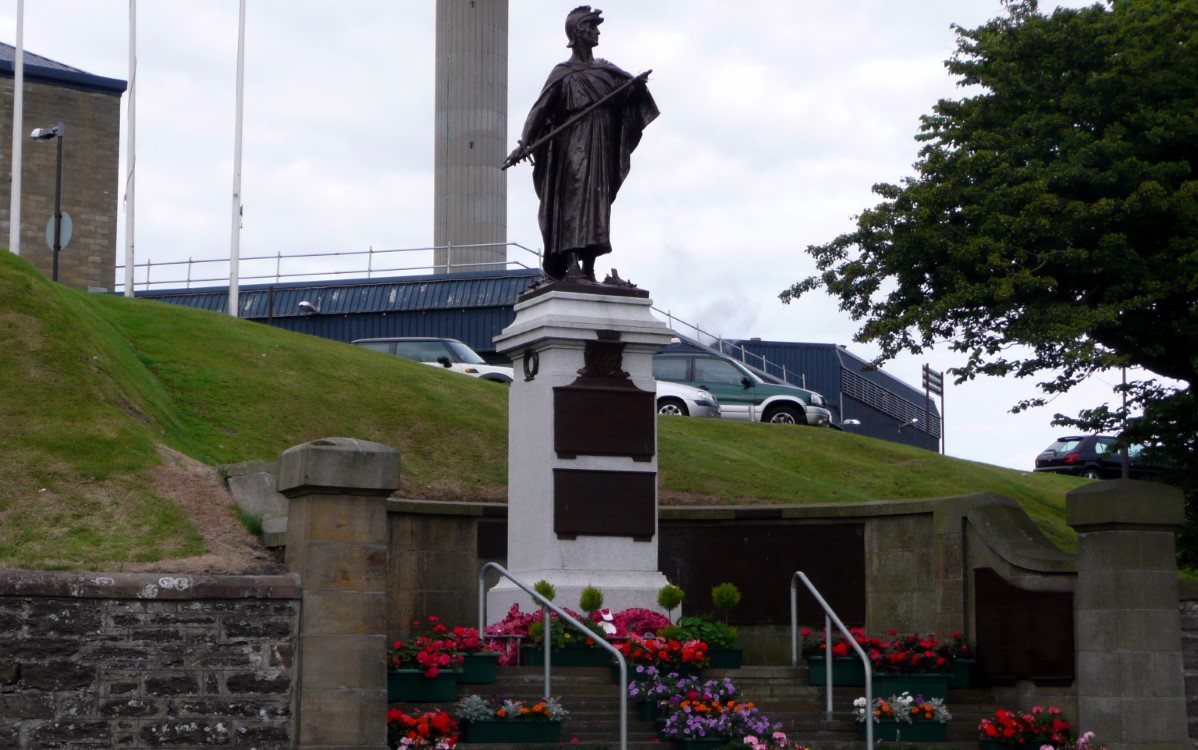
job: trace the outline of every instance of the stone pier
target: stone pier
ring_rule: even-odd
[[[1176,565],[1174,531],[1185,520],[1182,491],[1164,485],[1132,480],[1114,480],[1092,483],[1067,494],[1066,520],[1079,534],[1078,580],[1075,596],[1077,666],[1078,732],[1091,731],[1108,747],[1119,750],[1162,750],[1189,746],[1180,623],[1178,575]]]
[[[297,709],[297,747],[315,750],[384,750],[386,746],[386,586],[388,531],[385,500],[399,485],[400,464],[398,451],[382,444],[346,438],[327,438],[291,448],[279,457],[278,491],[289,498],[286,559],[289,569],[300,574],[304,592],[299,641],[299,699]]]

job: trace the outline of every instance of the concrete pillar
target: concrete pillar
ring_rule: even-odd
[[[1114,750],[1181,748],[1188,744],[1174,531],[1185,520],[1182,491],[1162,485],[1132,480],[1095,482],[1067,494],[1066,520],[1079,534],[1078,578],[1074,604],[1077,657],[1078,732],[1093,731],[1103,743]]]
[[[301,576],[303,596],[300,624],[297,711],[298,748],[377,750],[386,749],[386,581],[388,529],[384,499],[399,486],[400,456],[395,449],[376,443],[345,438],[328,438],[293,447],[279,457],[278,491],[289,498],[286,565]]]
[[[434,112],[434,246],[434,272],[501,271],[506,269],[507,174],[499,168],[512,146],[507,137],[508,61],[508,0],[436,0],[436,46]],[[531,173],[527,166],[516,175],[527,186]]]

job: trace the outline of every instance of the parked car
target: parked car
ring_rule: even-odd
[[[417,361],[433,366],[440,366],[449,370],[484,380],[509,384],[513,382],[513,368],[489,364],[469,346],[455,339],[428,337],[390,337],[354,340],[353,345]]]
[[[720,418],[721,408],[716,397],[706,390],[674,382],[658,380],[656,384],[657,408],[659,415],[675,416],[709,417]]]
[[[803,424],[815,426],[828,426],[831,421],[831,414],[824,406],[823,397],[818,393],[794,386],[768,383],[740,363],[720,355],[694,350],[671,350],[667,348],[653,356],[653,373],[656,380],[675,382],[706,390],[716,397],[720,405],[722,418],[790,424]]]
[[[1122,455],[1116,444],[1117,437],[1101,435],[1067,436],[1058,439],[1036,457],[1034,471],[1067,474],[1093,479],[1112,479],[1122,477]],[[1147,462],[1142,445],[1130,445],[1128,449],[1129,477],[1133,479],[1153,478],[1160,473],[1160,468]]]

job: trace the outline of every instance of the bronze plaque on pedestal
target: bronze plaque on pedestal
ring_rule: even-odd
[[[554,448],[559,458],[574,458],[581,455],[620,456],[648,462],[655,454],[655,393],[637,389],[629,380],[624,387],[576,383],[554,388]]]
[[[554,469],[554,530],[558,537],[570,539],[582,535],[633,537],[637,541],[651,541],[656,529],[656,472],[595,471],[564,469]]]

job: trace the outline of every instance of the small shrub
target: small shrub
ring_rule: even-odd
[[[604,599],[602,591],[596,587],[588,585],[581,591],[579,604],[581,609],[589,614],[602,608]]]
[[[712,588],[711,593],[712,601],[715,607],[723,612],[725,622],[727,622],[729,611],[739,605],[741,598],[741,593],[737,586],[730,582],[725,582],[717,585]]]
[[[549,601],[553,601],[556,595],[556,590],[554,586],[546,580],[543,579],[536,582],[533,587],[535,591]]]
[[[657,601],[659,605],[669,613],[671,622],[673,621],[672,610],[680,605],[684,599],[684,593],[681,588],[673,584],[668,583],[659,590]]]

